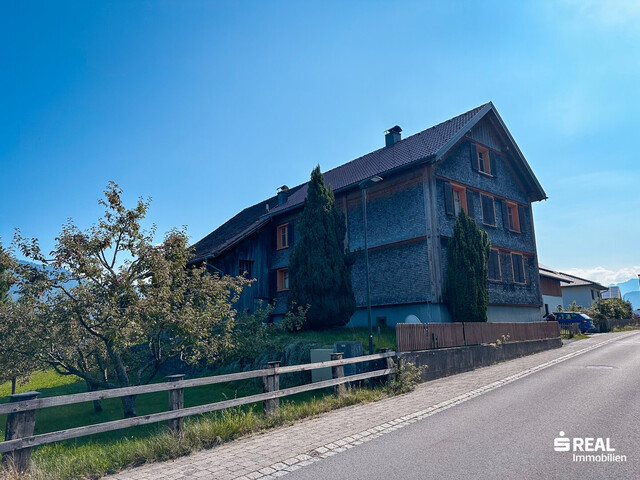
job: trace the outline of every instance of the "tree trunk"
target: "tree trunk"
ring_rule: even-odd
[[[101,404],[101,400],[94,400],[93,403],[94,413],[98,413],[102,412],[103,409]],[[86,381],[87,389],[89,392],[96,391],[99,389],[94,385],[88,381]]]
[[[13,396],[16,392],[16,388],[17,378],[15,377],[14,376],[11,380],[11,393]]]
[[[127,418],[136,417],[137,415],[135,408],[135,403],[136,395],[127,396],[121,397],[122,406],[123,406],[124,417]]]

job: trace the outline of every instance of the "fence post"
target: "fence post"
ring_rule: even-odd
[[[36,409],[7,414],[5,437],[5,441],[19,439],[33,435],[36,417]],[[12,467],[19,472],[27,471],[30,461],[31,448],[22,448],[4,454],[2,460],[2,464]],[[40,393],[36,391],[25,392],[25,393],[10,395],[10,403],[14,403],[36,399]]]
[[[277,373],[277,369],[280,365],[280,361],[272,361],[267,363],[267,368],[272,369],[273,373],[267,375],[263,377],[264,392],[267,393],[279,390],[279,374]],[[270,415],[277,412],[279,405],[279,398],[274,398],[263,401],[263,403],[265,414]]]
[[[338,366],[332,366],[332,378],[336,379],[344,377],[344,368],[343,364]],[[345,384],[339,384],[334,386],[334,394],[339,397],[344,394],[345,388]],[[342,352],[337,353],[331,353],[331,361],[338,360],[342,360],[343,356]]]
[[[168,402],[170,411],[176,410],[184,408],[184,388],[177,388],[168,391]],[[168,421],[170,429],[176,432],[181,431],[183,423],[183,417],[174,419]],[[167,382],[176,382],[184,379],[185,375],[183,374],[168,375],[165,378]]]
[[[385,362],[385,368],[388,369],[394,369],[394,372],[388,375],[387,378],[387,382],[393,382],[395,379],[396,374],[395,370],[395,366],[392,357],[388,357],[382,360],[386,361]],[[389,348],[382,348],[380,353],[386,353],[391,351],[391,349]],[[400,357],[398,357],[398,365],[400,365]]]

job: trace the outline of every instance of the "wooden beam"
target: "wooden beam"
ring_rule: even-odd
[[[120,388],[38,399],[0,405],[0,415],[35,409],[39,409],[57,406],[73,404],[97,400],[165,391],[174,389],[208,385],[262,377],[273,374],[272,369],[261,369],[243,372],[184,380],[168,383],[161,383]],[[356,357],[334,361],[317,362],[317,363],[277,367],[276,373],[281,374],[298,372],[316,369],[363,362],[395,356],[395,351],[377,354]]]
[[[171,420],[188,416],[201,414],[282,397],[325,388],[348,382],[390,375],[394,370],[385,369],[303,385],[286,389],[203,405],[119,420],[42,434],[3,442],[0,443],[0,453],[26,448],[29,448],[44,444],[65,440],[141,425]],[[174,382],[170,386],[174,387],[180,382]]]

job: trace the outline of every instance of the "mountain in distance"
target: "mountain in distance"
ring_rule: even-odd
[[[638,278],[632,278],[626,281],[616,284],[611,284],[618,286],[621,292],[622,298],[631,302],[634,310],[636,311],[640,311],[640,293],[639,282]]]
[[[638,278],[633,278],[626,281],[616,284],[612,284],[619,287],[623,296],[627,293],[632,292],[638,292],[639,288],[639,282]]]

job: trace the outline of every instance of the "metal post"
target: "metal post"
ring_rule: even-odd
[[[5,435],[5,441],[13,440],[28,437],[33,435],[36,417],[36,409],[11,413],[7,417]],[[31,449],[30,447],[15,450],[5,453],[2,458],[3,465],[9,466],[20,472],[25,472],[29,466]],[[32,391],[19,394],[10,395],[10,403],[14,403],[36,399],[41,392]]]
[[[273,392],[279,390],[279,374],[277,373],[277,369],[280,365],[280,361],[272,361],[267,363],[267,368],[272,370],[274,372],[264,377],[263,378],[264,393]],[[263,405],[266,416],[277,412],[279,405],[279,398],[264,400]]]
[[[342,365],[332,367],[332,378],[336,379],[337,378],[344,378],[344,366]],[[341,396],[344,392],[345,388],[345,384],[334,385],[334,394],[337,396]],[[338,360],[342,360],[343,356],[342,351],[338,353],[331,353],[331,361]]]
[[[184,388],[176,388],[168,391],[169,399],[169,410],[176,410],[184,408]],[[182,428],[183,422],[183,417],[175,419],[169,420],[169,428],[175,432],[179,432]],[[185,375],[183,374],[177,374],[173,375],[167,376],[165,378],[167,382],[176,382],[184,379]]]
[[[369,265],[368,245],[367,224],[367,201],[366,188],[362,188],[362,192],[364,231],[365,253],[366,275],[367,297],[368,320],[369,346],[369,354],[373,354],[373,345],[372,322],[370,288]]]

